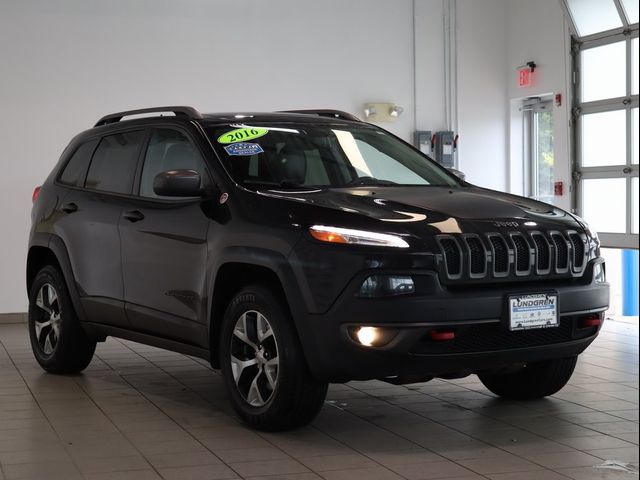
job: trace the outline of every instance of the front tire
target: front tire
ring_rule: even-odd
[[[69,293],[61,273],[54,266],[48,265],[43,268],[36,274],[29,293],[29,313],[28,326],[32,348],[35,358],[44,370],[51,373],[74,373],[84,370],[92,360],[96,346],[96,341],[90,338],[81,327],[70,299]]]
[[[528,400],[541,398],[555,394],[565,386],[572,376],[577,360],[577,356],[567,358],[555,359],[530,363],[516,372],[501,374],[479,374],[478,376],[481,381],[490,391],[499,396],[517,400]]]
[[[313,420],[323,405],[327,390],[328,384],[314,379],[310,374],[289,314],[284,302],[265,286],[253,285],[242,290],[231,301],[225,313],[220,340],[221,367],[224,381],[232,405],[242,420],[252,427],[263,431],[280,431],[304,426]]]

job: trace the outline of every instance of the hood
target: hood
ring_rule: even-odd
[[[261,192],[266,195],[360,215],[384,222],[403,224],[407,227],[421,225],[434,227],[442,233],[453,233],[500,228],[514,229],[526,222],[532,222],[544,228],[566,228],[579,226],[574,217],[568,213],[551,205],[518,196],[472,186],[449,188],[451,187],[418,186],[402,187],[377,187],[336,188],[308,191],[275,191]]]

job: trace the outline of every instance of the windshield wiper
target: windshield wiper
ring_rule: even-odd
[[[396,182],[388,180],[384,180],[375,178],[370,176],[362,176],[364,177],[359,177],[352,180],[345,184],[345,186],[381,186],[396,185]]]

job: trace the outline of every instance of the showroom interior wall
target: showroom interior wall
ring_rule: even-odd
[[[570,92],[571,65],[569,53],[570,47],[569,27],[567,23],[559,0],[538,0],[534,2],[526,0],[510,0],[508,9],[507,76],[510,115],[509,124],[509,150],[510,168],[509,189],[512,193],[523,194],[523,151],[522,136],[523,115],[520,108],[525,97],[561,94],[561,106],[553,105],[554,127],[554,153],[555,159],[554,172],[555,180],[563,182],[564,188],[564,195],[555,198],[557,206],[567,209],[571,208],[571,197],[569,189],[571,184],[570,145],[569,123],[571,106]],[[533,85],[525,88],[518,87],[517,78],[517,67],[533,60],[537,65]]]
[[[104,113],[150,105],[189,104],[206,111],[335,107],[361,115],[364,102],[388,100],[406,108],[397,123],[382,125],[410,141],[414,128],[436,130],[454,128],[460,136],[459,166],[473,183],[502,190],[509,189],[509,83],[512,79],[511,63],[520,55],[510,49],[517,32],[508,26],[520,9],[528,10],[527,3],[552,4],[558,0],[414,0],[367,0],[365,9],[362,2],[339,0],[239,0],[230,4],[201,0],[149,0],[104,2],[79,0],[2,2],[0,6],[0,104],[4,110],[0,120],[2,183],[0,201],[4,208],[2,246],[0,253],[0,312],[25,312],[24,270],[32,189],[43,181],[71,136],[90,126]],[[450,55],[456,76],[444,77],[446,33],[452,24],[455,49]],[[447,90],[456,94],[448,116],[445,111]],[[453,8],[454,23],[443,17]],[[480,24],[484,34],[476,35]]]

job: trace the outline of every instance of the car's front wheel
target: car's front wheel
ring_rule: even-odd
[[[514,372],[499,374],[479,374],[478,376],[481,381],[491,392],[502,397],[519,400],[537,399],[555,394],[565,386],[572,376],[577,360],[577,356],[567,358],[557,359],[529,363],[521,369]]]
[[[327,383],[316,380],[310,374],[285,303],[269,289],[261,285],[253,285],[242,290],[231,300],[224,317],[220,341],[221,366],[224,380],[232,405],[241,418],[252,427],[268,431],[286,430],[302,426],[312,421],[323,405],[327,390]]]

